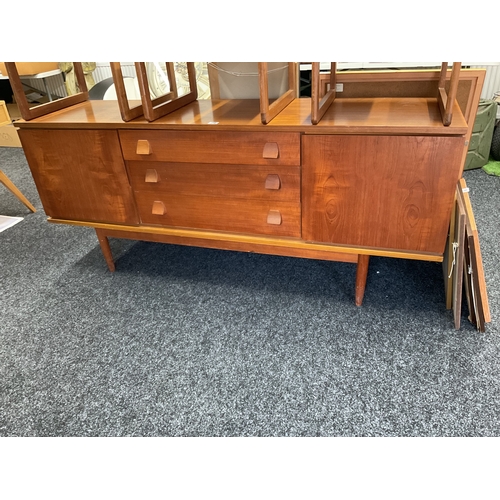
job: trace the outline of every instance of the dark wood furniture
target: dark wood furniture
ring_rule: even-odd
[[[362,304],[370,255],[443,262],[451,214],[467,148],[468,124],[456,100],[450,125],[444,127],[436,93],[430,96],[356,97],[342,98],[338,93],[315,126],[311,121],[311,98],[294,99],[266,125],[262,123],[260,100],[197,100],[151,122],[140,116],[124,123],[116,101],[86,101],[49,115],[15,124],[20,127],[20,138],[49,221],[94,227],[110,271],[115,269],[108,237],[126,238],[252,252],[357,263],[355,304]]]

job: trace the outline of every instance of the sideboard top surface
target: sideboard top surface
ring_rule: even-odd
[[[436,98],[362,98],[336,99],[326,113],[319,124],[311,125],[311,100],[307,98],[295,99],[276,117],[267,125],[261,124],[259,100],[198,100],[150,123],[142,117],[126,122],[122,120],[117,101],[86,101],[29,121],[18,120],[14,125],[21,128],[66,129],[158,129],[193,130],[208,129],[250,131],[260,130],[279,131],[295,131],[311,134],[363,134],[460,135],[467,133],[467,124],[456,102],[452,122],[448,127],[443,126]]]

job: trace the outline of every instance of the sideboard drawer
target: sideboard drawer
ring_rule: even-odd
[[[301,212],[299,203],[281,202],[271,202],[264,200],[252,200],[211,197],[174,195],[166,196],[147,191],[135,194],[142,224],[204,229],[219,231],[228,231],[241,233],[297,237],[301,237]]]
[[[243,132],[205,131],[121,130],[119,134],[123,153],[125,160],[231,164],[268,165],[300,165],[300,133],[272,132],[255,132],[249,133]]]
[[[154,191],[168,195],[174,195],[207,196],[269,200],[280,201],[300,202],[300,167],[280,167],[233,165],[224,165],[128,161],[127,166],[132,186],[135,191]]]

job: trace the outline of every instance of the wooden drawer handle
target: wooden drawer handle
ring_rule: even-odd
[[[269,142],[264,145],[263,154],[263,158],[275,159],[279,157],[279,149],[278,144],[273,142]]]
[[[282,217],[280,212],[276,210],[270,210],[267,217],[267,223],[273,225],[281,225],[282,221]]]
[[[148,183],[157,183],[158,181],[158,174],[156,170],[157,169],[147,169],[146,171],[145,178],[145,182]]]
[[[265,189],[272,190],[279,190],[281,187],[281,181],[279,175],[275,174],[269,174],[266,179],[265,184]]]
[[[147,140],[138,140],[137,143],[136,154],[139,155],[150,155],[152,154],[152,150],[150,142]]]
[[[157,215],[164,215],[166,212],[166,208],[163,202],[159,201],[154,201],[153,203],[152,210],[152,214]]]

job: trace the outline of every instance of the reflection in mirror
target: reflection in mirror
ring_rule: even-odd
[[[30,120],[73,105],[88,100],[87,84],[81,61],[72,63],[76,81],[75,94],[61,96],[57,95],[58,99],[55,99],[52,93],[49,89],[47,82],[43,83],[45,78],[58,75],[62,72],[58,67],[52,72],[48,70],[26,75],[22,68],[23,63],[5,62],[5,68],[22,118],[26,120]],[[44,99],[38,98],[34,99],[30,98],[29,85],[25,80],[36,80],[39,78],[45,86],[45,96],[39,95]],[[26,78],[27,75],[34,78]]]
[[[110,62],[114,91],[119,105],[121,116],[124,121],[129,121],[143,115],[143,109],[140,91],[135,66],[124,66],[119,62]]]
[[[185,63],[188,79],[189,91],[183,95],[179,95],[174,66],[174,62],[168,62],[164,63],[164,71],[159,64],[151,63],[135,62],[144,113],[145,118],[149,121],[153,121],[191,102],[196,101],[197,97],[196,71],[194,63],[190,62]]]
[[[174,89],[171,89],[171,85],[169,79],[169,71],[171,72],[170,77],[175,83],[175,75],[174,68],[172,63],[158,62],[146,62],[146,69],[148,80],[151,99],[156,99],[167,95],[171,90],[176,91],[176,85],[173,85]]]

